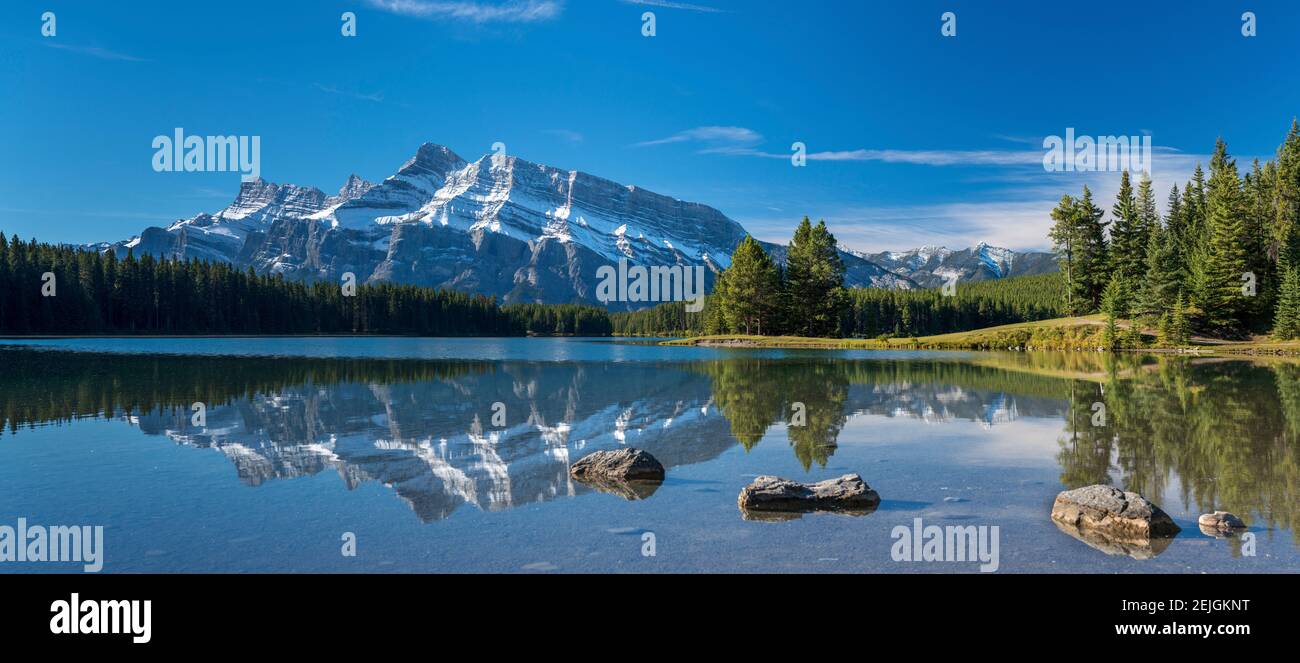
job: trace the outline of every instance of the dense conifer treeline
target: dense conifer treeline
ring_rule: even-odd
[[[595,307],[527,305],[500,307],[491,297],[396,284],[359,285],[354,296],[345,296],[339,284],[319,282],[308,284],[236,269],[225,263],[155,259],[151,256],[116,258],[114,254],[5,238],[0,233],[0,334],[379,334],[445,336],[539,335],[562,334],[608,335],[612,328],[604,311]]]
[[[1064,279],[1059,273],[958,284],[955,294],[946,296],[938,289],[912,290],[894,290],[874,288],[850,288],[845,290],[846,304],[841,310],[835,336],[865,338],[930,335],[971,330],[991,326],[1049,319],[1065,315]],[[643,311],[612,313],[613,333],[620,336],[680,336],[701,335],[707,332],[707,318],[715,301],[709,296],[701,313],[687,313],[683,302],[666,303]]]
[[[939,289],[910,290],[906,291],[858,288],[848,289],[849,305],[842,329],[845,336],[872,338],[887,336],[922,336],[972,330],[992,326],[1057,318],[1066,314],[1063,304],[1064,282],[1060,274],[1046,274],[958,284],[954,294],[946,295]]]
[[[503,311],[519,329],[530,335],[545,336],[555,335],[574,336],[609,336],[614,332],[609,311],[599,307],[569,304],[558,305],[542,304],[515,304],[502,307]]]
[[[1108,319],[1107,335],[1112,345],[1125,345],[1114,320],[1127,317],[1155,326],[1164,344],[1184,344],[1193,329],[1215,336],[1240,338],[1248,333],[1269,331],[1282,340],[1300,337],[1300,165],[1300,126],[1294,121],[1274,160],[1261,164],[1257,159],[1243,176],[1222,139],[1217,142],[1207,172],[1199,165],[1181,190],[1175,185],[1168,195],[1164,217],[1159,214],[1150,179],[1143,173],[1135,189],[1129,172],[1121,175],[1120,189],[1108,220],[1085,186],[1081,197],[1064,196],[1052,214],[1054,225],[1050,234],[1066,281],[1066,309],[1072,313],[1104,312]]]

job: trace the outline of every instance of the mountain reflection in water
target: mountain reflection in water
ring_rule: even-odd
[[[1109,483],[1152,496],[1176,486],[1184,505],[1231,510],[1252,524],[1296,530],[1300,483],[1300,365],[1284,361],[1258,362],[1161,357],[1030,354],[937,356],[909,360],[804,356],[779,359],[735,358],[700,361],[597,362],[459,361],[127,355],[0,348],[0,421],[9,431],[91,417],[127,420],[143,431],[187,446],[217,450],[231,460],[241,481],[251,486],[334,470],[350,488],[374,480],[392,489],[425,523],[444,519],[466,503],[489,512],[593,491],[568,477],[568,463],[594,450],[633,446],[649,451],[669,469],[710,461],[738,443],[749,451],[779,425],[804,470],[826,467],[849,418],[865,415],[908,418],[931,424],[965,420],[993,426],[1025,417],[1061,421],[1058,461],[1064,487]],[[191,405],[204,402],[207,421],[195,426]],[[505,425],[492,426],[499,404],[504,405]],[[804,425],[786,425],[801,411]]]

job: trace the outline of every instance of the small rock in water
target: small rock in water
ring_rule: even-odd
[[[1246,524],[1239,518],[1230,512],[1222,511],[1215,511],[1215,512],[1201,515],[1198,519],[1198,525],[1202,531],[1213,534],[1222,533],[1245,529],[1247,528]]]
[[[804,484],[773,476],[761,476],[742,489],[738,497],[738,504],[743,515],[757,519],[774,519],[760,515],[764,512],[777,512],[775,519],[787,519],[803,512],[822,511],[833,511],[861,515],[873,512],[880,503],[880,497],[856,473],[812,484]]]
[[[665,470],[661,463],[647,452],[632,447],[609,451],[598,451],[582,458],[570,466],[570,476],[580,481],[587,480],[662,481],[665,476]]]
[[[656,492],[665,476],[664,467],[649,453],[638,449],[629,448],[611,451],[598,451],[575,462],[570,468],[571,477],[599,491],[620,496],[630,501],[647,499]]]
[[[1094,485],[1059,493],[1054,503],[1051,515],[1053,520],[1063,525],[1097,534],[1112,542],[1140,542],[1155,537],[1172,537],[1181,530],[1168,515],[1155,505],[1137,493],[1122,491],[1111,486]]]

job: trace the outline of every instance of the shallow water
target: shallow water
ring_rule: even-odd
[[[1295,528],[1300,505],[1300,365],[1295,363],[1087,355],[706,349],[584,339],[233,338],[0,341],[0,524],[104,525],[105,572],[275,571],[683,571],[978,572],[979,562],[895,562],[895,527],[922,524],[998,527],[998,571],[1250,572],[1300,570]],[[1184,527],[1179,537],[1130,554],[1111,554],[1060,531],[1048,517],[1059,490],[1104,482],[1145,494]],[[811,514],[781,522],[746,520],[736,506],[738,490],[760,473],[812,481],[858,472],[884,499],[870,515]],[[668,467],[666,482],[640,501],[602,493],[568,479],[567,464],[596,449],[646,448]],[[1232,510],[1251,526],[1241,538],[1215,539],[1198,531],[1196,516],[1213,508]],[[2,562],[0,572],[70,572],[77,564]],[[343,533],[355,534],[357,556],[341,555]],[[204,403],[206,421],[192,421],[194,402]]]

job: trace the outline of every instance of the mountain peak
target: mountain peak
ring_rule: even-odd
[[[374,184],[353,173],[348,178],[338,192],[336,198],[346,201],[359,197],[375,186]]]
[[[420,146],[414,156],[401,166],[397,175],[409,177],[434,176],[440,180],[448,172],[462,166],[467,162],[448,147],[430,142],[426,142]]]

